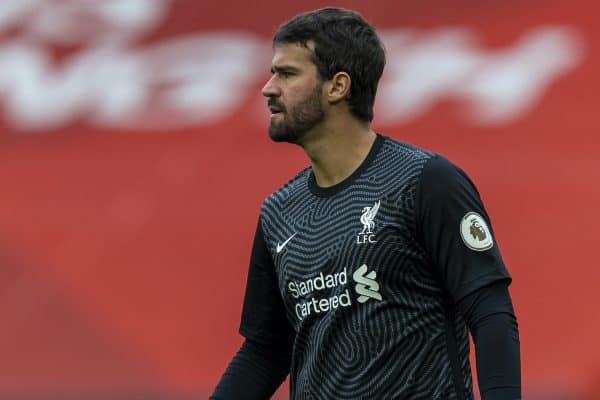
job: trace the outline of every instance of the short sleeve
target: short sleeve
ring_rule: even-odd
[[[425,164],[417,189],[415,208],[417,219],[417,236],[428,254],[430,262],[454,301],[457,302],[478,289],[498,281],[506,281],[508,285],[511,279],[502,259],[493,231],[492,224],[475,187],[465,172],[441,156],[435,155]]]
[[[260,218],[254,239],[249,268],[245,295],[240,328],[240,333],[246,338],[261,342],[286,345],[293,339],[293,331],[286,316],[284,304],[279,289],[274,265],[270,254],[266,246]]]

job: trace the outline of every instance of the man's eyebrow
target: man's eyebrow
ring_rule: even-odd
[[[271,66],[270,72],[272,73],[291,72],[296,72],[299,70],[298,69],[292,66],[286,65],[281,65],[277,66]]]

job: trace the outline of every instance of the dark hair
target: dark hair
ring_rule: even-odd
[[[373,120],[373,106],[379,80],[382,74],[385,63],[385,52],[382,44],[373,27],[357,12],[350,10],[338,8],[323,8],[303,13],[294,17],[280,26],[273,38],[273,45],[295,43],[308,47],[310,40],[314,43],[313,61],[322,80],[329,80],[338,72],[343,71],[349,74],[351,81],[350,95],[347,99],[350,106],[350,110],[358,119],[368,122]]]

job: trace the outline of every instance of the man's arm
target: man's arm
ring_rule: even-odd
[[[294,336],[294,332],[286,317],[284,304],[279,289],[273,261],[265,243],[261,222],[259,220],[253,244],[240,328],[240,333],[246,338],[239,351],[233,358],[212,395],[211,400],[264,400],[269,398],[281,384],[289,372]]]
[[[518,327],[507,285],[503,281],[482,288],[467,296],[458,303],[457,307],[465,319],[473,337],[476,355],[478,380],[481,395],[483,400],[515,400],[521,398],[520,349]]]
[[[230,363],[209,400],[260,400],[269,399],[284,380],[288,373],[290,368],[291,352],[289,346],[279,347],[246,339],[239,350]]]
[[[489,216],[474,185],[464,172],[441,156],[433,156],[424,167],[416,194],[417,236],[429,255],[432,264],[458,312],[462,314],[474,339],[482,400],[511,400],[520,399],[520,364],[518,330],[511,300],[507,288],[512,280],[502,259]]]

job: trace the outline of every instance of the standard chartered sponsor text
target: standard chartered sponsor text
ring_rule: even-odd
[[[288,284],[288,290],[293,298],[297,299],[325,289],[330,289],[347,284],[347,270],[345,267],[341,272],[330,274],[326,274],[320,273],[316,276],[302,281],[290,281]],[[312,314],[318,314],[342,307],[347,307],[351,305],[350,290],[346,288],[343,292],[329,297],[319,298],[315,296],[297,302],[295,306],[295,312],[298,319],[302,320]]]

